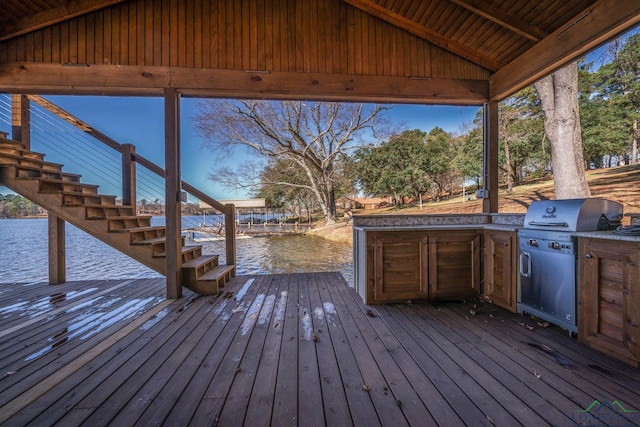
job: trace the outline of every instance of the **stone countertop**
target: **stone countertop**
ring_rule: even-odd
[[[640,235],[636,236],[624,235],[615,234],[611,231],[592,231],[590,232],[580,232],[572,233],[572,235],[578,237],[595,238],[611,240],[624,241],[636,242],[640,243]]]
[[[366,227],[388,227],[399,228],[431,226],[466,226],[486,224],[491,220],[487,214],[448,214],[426,215],[421,214],[419,215],[353,215],[353,225],[355,228]]]
[[[518,227],[522,226],[524,218],[524,214],[437,214],[433,215],[425,214],[420,214],[400,215],[353,215],[353,227],[357,229],[380,230],[434,229],[438,228],[457,229],[468,229],[472,228],[479,229],[514,230]]]

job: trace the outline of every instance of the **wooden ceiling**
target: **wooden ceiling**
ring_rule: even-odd
[[[163,87],[176,86],[188,95],[373,100],[408,102],[477,104],[489,100],[501,99],[640,22],[640,0],[216,0],[4,0],[0,12],[0,90],[67,93],[154,93]]]

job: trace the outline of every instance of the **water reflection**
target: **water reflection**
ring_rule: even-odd
[[[326,271],[340,271],[350,283],[352,272],[351,245],[343,243],[329,241],[320,237],[305,235],[278,236],[241,238],[237,240],[237,274],[257,274]],[[2,219],[0,223],[0,268],[0,283],[21,283],[47,280],[47,219],[28,219],[10,220]],[[161,275],[72,226],[68,225],[66,229],[66,242],[67,280],[143,278],[162,277]],[[202,244],[204,254],[220,254],[223,263],[225,250],[223,241],[209,241],[199,243],[189,242],[189,244]]]

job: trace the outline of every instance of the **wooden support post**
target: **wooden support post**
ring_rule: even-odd
[[[27,95],[12,94],[12,140],[19,141],[30,150],[30,103]]]
[[[66,280],[66,265],[65,242],[65,222],[53,213],[48,213],[48,240],[49,244],[48,251],[49,275],[49,284],[54,285],[64,283]]]
[[[231,204],[226,204],[224,213],[225,215],[225,224],[226,256],[226,265],[236,265],[236,239],[235,232],[236,234],[235,211],[235,205]]]
[[[483,189],[488,192],[488,196],[483,197],[483,213],[498,213],[498,102],[491,101],[484,104],[483,114],[484,134],[484,163],[483,168],[484,178]]]
[[[136,163],[133,159],[133,155],[135,152],[135,146],[131,144],[122,144],[122,175],[123,197],[123,205],[132,206],[136,207]]]
[[[181,282],[181,245],[181,204],[180,200],[181,192],[180,147],[180,114],[179,110],[180,98],[175,88],[165,88],[164,93],[165,119],[165,184],[166,252],[165,267],[167,298],[173,299],[181,297],[182,293]]]

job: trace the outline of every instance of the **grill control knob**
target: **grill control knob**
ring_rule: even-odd
[[[537,247],[539,246],[537,241],[534,239],[529,239],[528,242],[529,246]]]
[[[550,242],[549,245],[550,248],[556,250],[560,250],[561,248],[561,246],[559,242],[553,241],[555,242]]]

